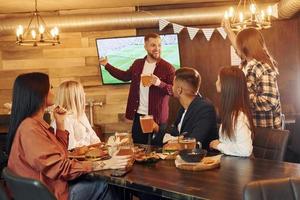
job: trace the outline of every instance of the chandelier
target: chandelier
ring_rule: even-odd
[[[59,37],[59,30],[57,27],[53,27],[50,31],[50,33],[46,28],[46,24],[43,19],[40,15],[37,9],[37,0],[35,0],[35,11],[33,12],[28,25],[26,29],[21,25],[18,25],[17,29],[16,30],[16,44],[20,45],[35,46],[44,46],[60,44]]]
[[[226,11],[225,12],[224,16],[225,20],[229,20],[230,26],[233,31],[239,31],[245,28],[255,28],[260,30],[261,29],[266,29],[271,27],[271,23],[272,7],[268,6],[266,10],[258,10],[254,0],[240,0],[236,10],[232,7],[231,7]]]

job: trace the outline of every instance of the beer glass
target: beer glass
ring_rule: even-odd
[[[142,74],[141,77],[142,83],[144,87],[149,87],[151,84],[151,75],[147,74]]]
[[[154,123],[153,116],[151,115],[147,115],[145,116],[140,116],[140,122],[141,128],[144,134],[148,134],[148,138],[147,145],[148,143],[147,152],[151,151],[150,150],[152,134],[154,127]]]

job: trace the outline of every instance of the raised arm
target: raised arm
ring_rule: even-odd
[[[103,57],[105,58],[100,58],[99,63],[101,68],[101,65],[104,66],[107,71],[114,77],[120,80],[125,81],[130,81],[132,76],[132,65],[128,70],[124,71],[119,69],[115,67],[108,63],[107,57]]]
[[[222,26],[224,27],[225,32],[226,32],[229,39],[231,43],[235,50],[237,49],[236,42],[236,35],[230,27],[230,23],[228,19],[226,20],[225,18],[222,22]]]

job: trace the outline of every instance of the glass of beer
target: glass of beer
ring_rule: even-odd
[[[182,150],[187,149],[191,149],[191,150],[196,148],[196,140],[195,138],[191,138],[187,137],[188,138],[183,138],[179,140],[180,148]]]
[[[144,87],[149,87],[151,84],[151,75],[149,74],[141,74],[141,80]]]
[[[153,116],[151,115],[146,115],[144,116],[140,116],[140,122],[143,133],[151,133],[153,132],[154,124]]]
[[[127,155],[131,156],[131,158],[126,167],[127,168],[131,168],[134,162],[134,145],[132,144],[125,144],[127,145],[122,145],[118,147],[118,151],[116,155],[121,156],[129,156]]]
[[[115,135],[115,139],[118,139],[119,137],[119,141],[125,144],[130,144],[134,143],[132,141],[132,135],[129,133],[124,132],[122,133],[116,132]]]
[[[149,153],[151,149],[150,146],[151,146],[151,142],[152,134],[151,134],[153,131],[154,127],[154,123],[153,116],[151,115],[147,115],[145,116],[140,116],[140,122],[141,128],[143,132],[143,133],[147,133],[148,135],[148,139],[147,143],[148,145],[147,149],[147,153]]]

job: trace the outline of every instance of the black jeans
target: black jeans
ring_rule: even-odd
[[[134,118],[132,128],[132,132],[133,142],[136,143],[143,144],[147,144],[148,138],[148,134],[144,134],[141,128],[140,121],[140,116],[144,116],[144,115],[137,113],[136,113]],[[165,130],[167,126],[167,124],[159,124],[159,132],[157,133],[152,133],[151,136],[152,140],[151,141],[151,145],[160,146],[164,145],[163,144],[162,142],[165,132]]]

